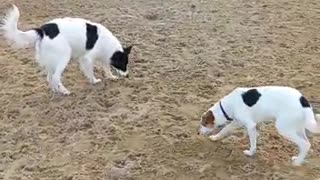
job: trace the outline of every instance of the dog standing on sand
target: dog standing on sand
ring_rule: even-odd
[[[18,9],[14,4],[13,6],[2,20],[2,24],[0,26],[1,33],[14,48],[35,48],[35,58],[39,65],[44,68],[47,74],[47,80],[52,91],[65,95],[69,95],[70,91],[65,88],[61,81],[62,74],[72,57],[79,60],[81,70],[93,85],[102,81],[94,76],[93,65],[96,59],[101,62],[105,71],[107,77],[114,79],[118,78],[111,73],[111,66],[122,76],[128,77],[128,57],[131,51],[132,46],[124,48],[122,46],[116,37],[106,28],[101,24],[92,22],[81,18],[71,18],[67,17],[54,19],[44,24],[38,28],[26,31],[22,31],[17,28],[20,14]]]
[[[301,165],[303,162],[311,146],[311,145],[306,135],[306,129],[312,133],[320,134],[320,124],[316,119],[312,107],[304,96],[297,90],[291,87],[277,86],[260,86],[262,87],[242,88],[237,88],[221,99],[207,111],[204,114],[201,118],[198,130],[198,134],[208,134],[212,133],[214,129],[222,125],[227,125],[218,133],[209,137],[209,138],[214,141],[220,140],[228,135],[236,128],[240,125],[246,128],[249,136],[250,144],[250,149],[244,151],[244,154],[248,156],[253,156],[256,151],[256,141],[257,137],[256,127],[257,123],[265,121],[275,121],[275,125],[278,132],[283,136],[297,145],[299,149],[299,153],[298,156],[293,156],[292,159],[294,165]]]

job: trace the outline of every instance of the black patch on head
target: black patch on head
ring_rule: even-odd
[[[86,35],[87,39],[86,44],[86,49],[89,50],[93,48],[98,38],[97,26],[86,23]]]
[[[301,104],[303,108],[310,108],[311,106],[307,99],[303,96],[301,96],[300,99],[299,98]]]
[[[256,104],[261,96],[261,95],[258,91],[257,89],[251,89],[246,92],[242,94],[242,98],[244,103],[248,106],[251,107]]]
[[[40,27],[40,28],[42,31],[42,36],[41,33],[38,32],[40,30],[36,30],[39,35],[41,37],[43,37],[45,35],[49,37],[50,39],[54,39],[60,32],[57,24],[55,23],[47,23],[49,24],[45,24]]]
[[[117,51],[112,55],[111,60],[111,65],[120,70],[124,72],[127,71],[128,58],[128,54],[127,54],[124,52]]]

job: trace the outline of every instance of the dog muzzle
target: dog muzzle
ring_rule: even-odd
[[[214,129],[212,128],[208,128],[202,125],[200,125],[200,127],[198,129],[198,134],[201,135],[211,135],[213,133]]]

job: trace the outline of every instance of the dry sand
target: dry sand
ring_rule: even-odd
[[[68,67],[63,80],[67,88],[74,93],[68,97],[61,97],[49,93],[45,79],[34,60],[33,50],[11,50],[1,38],[0,46],[0,179],[11,180],[50,180],[143,179],[260,179],[297,179],[313,180],[320,177],[320,138],[311,138],[312,148],[307,158],[309,162],[301,167],[291,167],[289,158],[297,153],[297,148],[277,134],[272,125],[261,126],[257,154],[255,158],[247,158],[241,152],[248,147],[248,140],[243,130],[239,130],[235,135],[217,143],[196,135],[195,127],[201,114],[220,97],[238,86],[279,85],[289,85],[300,89],[318,107],[320,100],[320,0],[314,0],[220,0],[80,0],[15,0],[21,12],[20,28],[24,29],[33,28],[54,17],[68,16],[88,18],[106,25],[125,45],[135,44],[130,62],[131,78],[116,81],[106,80],[96,86],[90,85],[78,69],[78,65],[73,61]],[[2,16],[12,0],[0,0],[0,12]],[[101,69],[97,68],[97,76],[102,77]]]

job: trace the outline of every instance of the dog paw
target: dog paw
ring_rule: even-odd
[[[209,136],[209,138],[210,140],[215,141],[219,140],[219,137],[216,135],[213,135]]]
[[[114,80],[118,80],[119,78],[119,77],[112,75],[114,76],[112,76],[108,79]]]
[[[295,161],[297,158],[297,156],[294,156],[290,159],[293,161]]]
[[[67,96],[71,94],[71,92],[65,89],[66,90],[62,90],[59,92],[63,95]]]
[[[60,94],[67,96],[71,94],[72,93],[68,90],[62,85],[60,85],[60,87],[58,91]]]
[[[256,153],[254,151],[246,150],[243,151],[243,152],[245,155],[250,157],[254,155]]]
[[[291,163],[295,166],[301,166],[303,162],[304,161],[297,158],[299,157],[296,156],[294,156],[290,159],[294,162]]]
[[[103,80],[99,79],[94,79],[92,82],[92,84],[96,84],[101,82]]]

